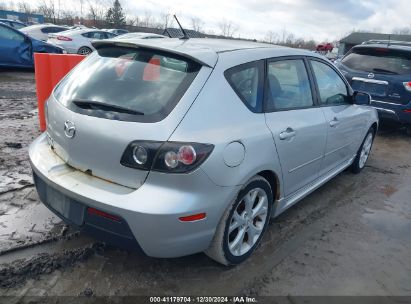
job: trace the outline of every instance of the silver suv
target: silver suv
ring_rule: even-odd
[[[124,247],[141,249],[145,254],[155,257],[176,257],[204,251],[213,259],[227,265],[240,263],[250,256],[260,241],[271,217],[275,217],[349,166],[356,173],[365,166],[378,125],[376,109],[366,106],[370,101],[369,95],[353,91],[342,75],[326,59],[310,52],[249,42],[206,39],[169,39],[145,41],[135,40],[107,40],[94,42],[95,52],[82,62],[57,85],[46,106],[47,131],[33,142],[29,151],[36,187],[42,202],[65,221],[108,242]]]

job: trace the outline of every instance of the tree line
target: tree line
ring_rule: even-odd
[[[46,22],[57,24],[73,25],[79,23],[100,28],[112,28],[143,27],[148,28],[163,29],[177,26],[174,22],[173,16],[171,12],[165,11],[155,15],[149,11],[145,11],[142,15],[129,15],[124,12],[119,0],[75,0],[71,1],[51,0],[40,0],[35,7],[31,2],[21,0],[18,2],[14,1],[8,4],[0,4],[0,9],[16,10],[24,13],[28,15],[36,13],[43,15]],[[206,29],[205,22],[198,17],[194,16],[189,19],[187,27],[196,31],[213,36],[219,36],[240,38],[241,33],[239,25],[230,20],[224,19],[219,21],[215,30],[210,29]],[[269,43],[314,50],[317,43],[312,39],[306,39],[298,37],[285,29],[280,32],[269,30],[261,41]]]

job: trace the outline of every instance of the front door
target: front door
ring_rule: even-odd
[[[315,60],[310,60],[315,80],[318,90],[318,95],[319,103],[324,113],[327,123],[327,140],[322,167],[320,174],[322,175],[332,170],[337,168],[355,155],[358,144],[360,131],[364,128],[361,113],[358,107],[352,104],[351,97],[348,91],[347,84],[337,72],[329,65],[321,61]]]

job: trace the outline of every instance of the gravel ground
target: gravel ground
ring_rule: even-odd
[[[133,295],[251,295],[263,296],[282,295],[286,296],[311,295],[382,295],[411,296],[411,169],[411,138],[402,130],[380,130],[367,166],[359,176],[344,172],[276,219],[272,221],[260,247],[250,260],[236,267],[228,268],[218,265],[202,254],[176,259],[154,259],[106,246],[67,227],[41,204],[34,188],[27,156],[27,146],[39,134],[36,107],[35,86],[32,72],[0,71],[0,295],[15,296],[62,295],[110,296]]]

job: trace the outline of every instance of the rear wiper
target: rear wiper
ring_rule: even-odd
[[[376,72],[386,73],[396,75],[398,75],[398,73],[393,71],[382,69],[378,68],[374,68],[373,71]]]
[[[72,100],[72,102],[77,106],[84,109],[96,109],[104,111],[108,111],[113,112],[122,113],[134,115],[144,115],[144,113],[139,111],[134,110],[120,106],[117,105],[107,104],[91,100],[77,99]]]

